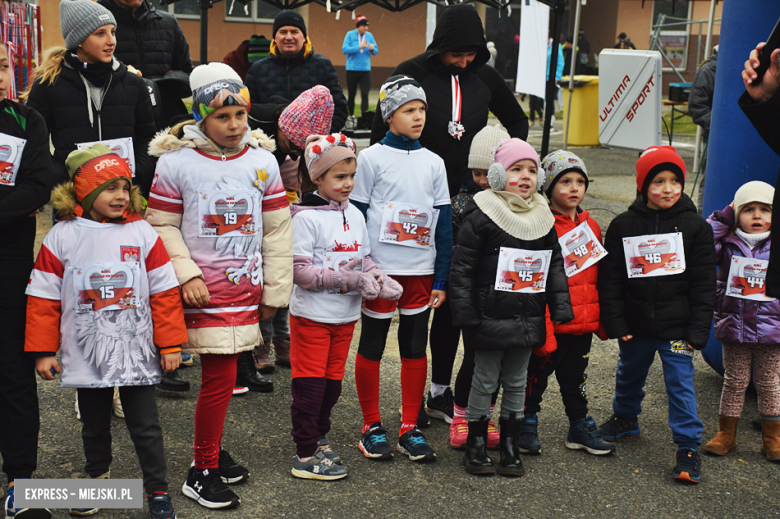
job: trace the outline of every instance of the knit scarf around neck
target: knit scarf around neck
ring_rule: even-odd
[[[767,231],[763,233],[755,233],[751,234],[744,231],[740,228],[737,228],[735,232],[738,237],[749,246],[752,250],[762,241],[769,237],[771,231]]]
[[[94,63],[96,64],[82,62],[76,53],[69,51],[65,53],[65,60],[90,83],[98,87],[103,87],[107,82],[113,71],[113,60],[108,63]]]
[[[534,240],[547,235],[554,225],[555,219],[543,197],[535,192],[527,201],[518,195],[505,191],[495,191],[488,189],[474,195],[474,200],[478,207],[498,226],[513,237],[523,240]]]

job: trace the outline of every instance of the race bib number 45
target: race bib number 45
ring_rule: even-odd
[[[758,301],[772,301],[776,298],[767,297],[765,284],[768,265],[768,261],[737,256],[733,256],[731,260],[727,282],[726,292],[725,296]]]
[[[73,267],[73,282],[76,300],[76,312],[81,313],[94,311],[117,310],[136,308],[138,304],[139,287],[140,277],[138,264],[129,262],[99,264],[88,267]]]
[[[254,216],[257,202],[253,193],[240,190],[201,190],[199,194],[199,212],[201,220],[199,237],[224,237],[253,236],[258,230]]]
[[[539,293],[545,291],[546,283],[552,251],[548,250],[534,251],[504,247],[500,248],[495,286],[495,290],[502,291],[524,293]]]
[[[571,231],[560,237],[559,241],[564,259],[565,270],[567,277],[571,277],[593,265],[605,257],[608,253],[599,242],[588,223],[584,222]]]
[[[674,275],[684,272],[686,267],[683,242],[681,233],[667,233],[669,234],[650,235],[622,238],[628,278],[651,277]]]
[[[392,202],[386,202],[384,207],[379,240],[381,242],[419,248],[430,248],[434,243],[434,233],[439,211],[428,207],[411,204]]]

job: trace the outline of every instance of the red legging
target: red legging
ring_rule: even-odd
[[[236,367],[239,354],[200,354],[202,374],[200,392],[195,410],[194,453],[195,467],[199,469],[218,468],[218,458],[224,427],[224,422],[236,379]]]

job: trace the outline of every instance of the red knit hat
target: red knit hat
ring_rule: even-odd
[[[637,176],[636,180],[637,188],[642,195],[646,197],[646,192],[650,183],[655,176],[662,171],[669,170],[677,174],[681,183],[684,187],[686,168],[684,161],[672,146],[653,146],[646,149],[640,156],[636,165]]]

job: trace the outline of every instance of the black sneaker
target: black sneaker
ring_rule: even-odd
[[[422,433],[417,428],[413,428],[400,436],[397,448],[398,451],[408,456],[410,460],[420,462],[432,461],[437,457],[432,448],[428,445]]]
[[[249,391],[265,393],[273,392],[273,381],[257,372],[251,351],[246,351],[239,354],[237,365],[237,373],[235,386],[247,387]]]
[[[147,500],[150,513],[150,519],[176,519],[176,514],[172,502],[170,494],[167,492],[157,492],[147,495]]]
[[[436,397],[432,397],[430,391],[428,394],[427,404],[425,408],[427,416],[443,420],[448,424],[452,423],[454,411],[454,397],[451,390],[448,386],[444,393]]]
[[[536,455],[540,454],[541,446],[538,435],[538,420],[537,416],[534,412],[533,414],[525,414],[519,427],[518,446],[518,450],[522,453]]]
[[[212,509],[228,508],[232,508],[236,507],[240,504],[240,500],[236,494],[229,489],[219,476],[219,471],[214,469],[205,469],[201,470],[191,466],[186,480],[182,487],[182,491],[184,495],[196,501],[202,506]]]
[[[577,450],[585,450],[589,453],[595,455],[607,455],[612,453],[616,450],[616,446],[602,438],[592,417],[588,417],[572,422],[565,442],[565,446],[570,449]]]
[[[359,445],[360,450],[366,457],[374,459],[391,459],[393,451],[387,438],[387,432],[380,422],[376,422],[366,431],[362,435]]]
[[[640,434],[640,430],[637,420],[633,420],[622,418],[614,413],[611,418],[597,429],[604,440],[611,441],[616,441],[625,438],[637,438]]]
[[[161,381],[157,386],[160,389],[168,391],[181,392],[186,392],[190,390],[190,382],[182,378],[177,369],[168,373],[163,373]]]
[[[249,470],[236,463],[225,449],[220,449],[219,456],[219,472],[222,481],[227,484],[234,484],[242,481],[246,479],[250,476]]]
[[[317,450],[312,458],[306,461],[301,461],[297,455],[292,457],[293,467],[291,472],[294,477],[305,479],[330,480],[335,480],[343,478],[349,474],[349,470],[346,466],[335,464],[329,459],[325,457],[322,451]]]
[[[673,477],[675,479],[685,481],[692,483],[701,483],[701,458],[697,450],[689,448],[681,448],[676,452],[677,464],[674,470]]]

